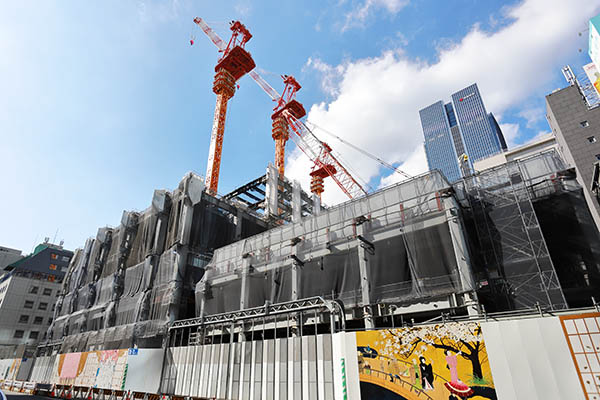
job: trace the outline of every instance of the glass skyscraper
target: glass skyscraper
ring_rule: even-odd
[[[451,183],[461,178],[462,174],[459,166],[458,157],[464,154],[468,155],[470,166],[475,161],[497,153],[507,148],[503,134],[493,114],[487,113],[478,89],[477,85],[473,84],[453,94],[451,103],[445,103],[439,101],[419,111],[425,140],[425,148],[429,169],[440,169]]]

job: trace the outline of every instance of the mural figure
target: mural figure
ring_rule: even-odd
[[[456,395],[464,399],[474,394],[473,390],[469,386],[465,384],[458,378],[457,365],[457,355],[452,353],[450,350],[446,350],[445,353],[446,357],[447,367],[450,371],[450,375],[451,377],[450,382],[445,382],[444,384],[446,388],[450,391],[451,395]]]
[[[421,375],[421,384],[423,389],[427,391],[433,390],[433,386],[434,376],[432,367],[431,363],[427,364],[424,356],[419,357],[420,362],[419,366]]]

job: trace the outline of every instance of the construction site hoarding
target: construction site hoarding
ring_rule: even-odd
[[[557,317],[535,317],[513,320],[462,322],[357,332],[356,337],[362,399],[383,398],[398,396],[407,400],[428,399],[442,400],[451,399],[472,398],[509,400],[538,398],[548,400],[571,399],[593,399],[598,398],[600,368],[593,350],[581,350],[572,358],[569,349],[570,343],[580,343],[581,338],[590,342],[599,335],[600,313],[589,313],[581,315],[576,314]],[[567,337],[563,331],[561,321],[574,321]],[[577,370],[586,367],[589,372],[580,375]],[[577,341],[572,337],[578,334]]]
[[[381,398],[402,398],[407,400],[488,399],[510,400],[523,398],[590,400],[599,397],[600,312],[587,312],[521,316],[515,320],[504,316],[499,318],[429,324],[330,334],[308,333],[275,338],[255,337],[250,340],[203,343],[172,343],[166,350],[152,349],[124,349],[112,352],[104,351],[55,355],[36,358],[31,381],[53,384],[70,383],[79,386],[138,391],[185,397],[235,399],[328,399],[351,400]],[[73,367],[66,360],[78,360],[76,377],[72,377]],[[156,384],[142,386],[151,380]],[[147,374],[142,379],[140,370]]]
[[[107,350],[60,354],[37,357],[29,379],[38,383],[106,389],[138,391],[152,393],[158,393],[164,354],[164,349],[145,349],[131,348],[129,349]]]

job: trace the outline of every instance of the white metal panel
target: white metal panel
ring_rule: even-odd
[[[182,359],[181,355],[182,351],[182,347],[174,347],[173,350],[173,366],[172,370],[174,375],[170,378],[174,378],[175,385],[173,393],[177,394],[181,394],[181,388],[183,381],[181,374],[182,365],[181,364]]]
[[[219,374],[219,384],[217,388],[217,398],[226,398],[228,379],[229,369],[229,365],[230,347],[229,343],[222,343],[220,351]]]
[[[210,369],[208,381],[209,386],[208,395],[207,397],[216,397],[217,393],[218,373],[219,369],[220,349],[221,351],[220,344],[211,344],[211,350]]]
[[[191,385],[190,392],[190,396],[198,397],[199,382],[200,374],[202,367],[201,359],[202,355],[202,346],[193,346],[194,350],[193,367]]]
[[[559,319],[555,317],[516,320],[481,323],[483,333],[498,399],[503,400],[539,399],[544,400],[563,399],[584,400],[584,396]]]
[[[209,374],[208,375],[209,370],[209,366],[211,347],[208,345],[202,345],[202,368],[200,377],[199,392],[199,397],[207,397],[207,393]]]
[[[155,393],[158,393],[161,373],[162,369],[163,359],[165,353],[163,349],[138,349],[138,355],[129,355],[127,359],[127,373],[125,383],[125,390]]]

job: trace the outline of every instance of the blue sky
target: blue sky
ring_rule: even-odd
[[[578,71],[588,61],[585,29],[587,19],[600,12],[600,0],[567,2],[539,0],[511,1],[342,0],[338,1],[232,1],[210,2],[180,1],[114,1],[92,2],[64,1],[8,1],[0,3],[0,123],[0,174],[2,180],[0,245],[28,251],[46,236],[64,240],[68,249],[80,246],[103,225],[118,225],[123,210],[144,210],[149,204],[154,188],[174,188],[186,171],[205,172],[215,98],[211,88],[217,51],[192,21],[196,15],[205,18],[223,38],[228,35],[228,20],[242,19],[254,36],[247,46],[262,74],[276,89],[281,90],[280,74],[294,74],[304,87],[297,96],[309,112],[308,119],[414,174],[424,169],[417,110],[477,81],[489,111],[495,112],[512,144],[522,143],[549,129],[545,120],[544,95],[565,84],[559,67],[569,63]],[[270,132],[271,100],[246,76],[229,106],[219,189],[222,194],[263,174],[275,151]],[[378,187],[398,178],[331,139],[331,144],[369,186]],[[289,144],[288,176],[307,185],[309,163]],[[330,205],[343,199],[330,183],[324,198]],[[196,35],[195,46],[189,46],[190,34]]]

